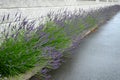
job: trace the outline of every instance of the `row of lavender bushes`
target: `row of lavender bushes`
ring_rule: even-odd
[[[41,70],[42,71],[35,75],[35,76],[41,80],[41,79],[46,80],[53,80],[51,74],[50,76],[50,71],[53,70],[58,69],[60,67],[61,63],[65,62],[64,61],[64,58],[62,57],[66,56],[67,53],[70,53],[70,51],[78,47],[81,39],[83,38],[81,34],[86,30],[86,31],[91,29],[92,28],[97,26],[98,27],[104,24],[108,21],[115,15],[120,11],[120,6],[118,5],[113,5],[115,6],[110,6],[102,8],[97,9],[93,9],[89,11],[85,11],[81,9],[77,10],[74,10],[73,12],[65,10],[64,12],[57,14],[59,13],[55,14],[54,13],[54,12],[49,13],[48,16],[49,20],[53,22],[59,26],[59,27],[64,28],[64,32],[65,32],[67,36],[71,41],[70,43],[72,43],[68,47],[63,49],[63,51],[61,51],[62,56],[61,54],[60,56],[59,54],[55,57],[50,56],[55,54],[53,53],[55,52],[53,52],[46,57],[52,57],[52,59],[48,65]],[[52,48],[51,50],[49,49],[48,51],[52,51]],[[42,76],[44,78],[41,78],[41,74]],[[49,67],[53,66],[52,67],[52,68]]]
[[[21,15],[18,16],[16,13],[15,17],[16,17],[14,22],[11,22],[7,24],[2,24],[5,20],[9,20],[9,13],[8,15],[3,17],[1,22],[0,33],[1,33],[0,38],[0,76],[1,78],[6,77],[18,75],[22,73],[24,73],[30,69],[36,66],[38,66],[42,67],[42,70],[37,73],[36,76],[40,75],[40,80],[50,80],[51,76],[48,74],[51,70],[56,69],[58,69],[62,62],[64,62],[63,58],[65,54],[65,51],[68,51],[78,46],[79,40],[81,39],[80,35],[84,30],[88,30],[92,28],[92,27],[99,26],[106,22],[111,18],[120,10],[120,6],[118,5],[113,5],[115,6],[111,6],[94,10],[94,9],[88,12],[81,9],[73,11],[73,12],[65,10],[66,11],[59,10],[58,13],[50,12],[46,17],[46,22],[42,23],[44,22],[33,20],[28,20],[27,18],[21,19]]]

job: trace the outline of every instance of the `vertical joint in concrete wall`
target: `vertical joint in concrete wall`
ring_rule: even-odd
[[[106,2],[109,2],[109,0],[106,0]]]

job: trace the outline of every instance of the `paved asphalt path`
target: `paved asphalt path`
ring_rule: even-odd
[[[74,51],[74,55],[72,55],[72,58],[68,59],[68,61],[60,67],[61,68],[51,73],[55,79],[56,80],[120,80],[120,13],[117,14],[117,15],[112,18],[114,19],[112,19],[104,25],[99,28],[96,32],[91,34],[82,40],[80,44],[79,48]]]

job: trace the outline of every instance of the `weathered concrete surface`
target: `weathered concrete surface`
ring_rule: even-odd
[[[99,30],[86,37],[86,38],[81,41],[80,46],[79,48],[74,51],[73,50],[74,54],[71,59],[68,60],[65,64],[61,66],[62,67],[51,74],[54,76],[55,80],[120,80],[120,13],[119,13],[110,21],[105,25],[99,28]]]
[[[26,17],[29,19],[39,19],[39,17],[44,16],[46,16],[47,13],[51,11],[53,11],[57,12],[57,10],[62,9],[62,10],[68,8],[66,9],[71,10],[74,11],[72,10],[82,8],[86,10],[87,10],[95,8],[103,7],[117,4],[116,2],[114,3],[109,3],[103,2],[97,3],[94,1],[76,1],[78,2],[70,1],[61,1],[63,0],[59,1],[60,0],[56,1],[58,0],[51,1],[53,0],[48,1],[50,0],[41,1],[43,0],[0,0],[0,22],[1,22],[4,15],[8,16],[6,15],[10,14],[10,20],[5,20],[5,22],[12,22],[14,21],[14,17],[16,13],[18,13],[22,15],[21,17],[23,18]]]
[[[106,3],[106,1],[103,1],[101,0],[97,2],[94,0],[0,0],[0,8],[14,8],[18,7],[16,8],[21,7],[28,7],[43,6],[56,6],[54,7],[59,6],[60,6],[71,5],[69,6],[73,5],[73,6],[81,4],[87,4],[85,3],[89,4],[104,3]],[[115,1],[115,0],[114,1],[114,2],[118,2],[118,0]],[[111,2],[110,0],[108,1]]]

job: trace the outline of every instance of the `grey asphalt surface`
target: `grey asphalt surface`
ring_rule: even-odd
[[[55,80],[120,80],[120,13],[117,14],[117,15],[112,18],[114,19],[112,19],[106,24],[102,26],[95,32],[91,34],[82,40],[80,44],[79,48],[74,51],[74,55],[72,55],[72,58],[68,59],[68,61],[61,66],[60,69],[59,69],[54,72],[52,72],[52,76],[53,76]]]

